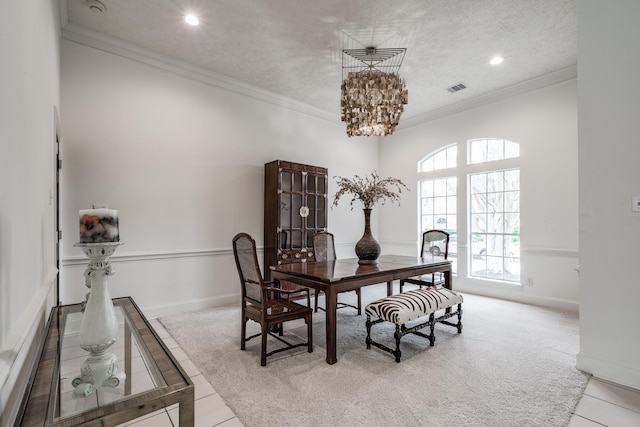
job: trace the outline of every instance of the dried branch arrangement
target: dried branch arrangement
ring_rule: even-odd
[[[348,194],[352,196],[350,204],[352,210],[354,201],[360,200],[366,209],[371,209],[378,202],[384,205],[387,200],[392,203],[396,202],[400,206],[400,196],[403,188],[410,192],[408,187],[399,179],[391,177],[382,180],[374,170],[369,177],[361,177],[357,175],[352,179],[336,176],[336,181],[339,189],[334,196],[332,207],[338,205],[338,202],[343,195]]]

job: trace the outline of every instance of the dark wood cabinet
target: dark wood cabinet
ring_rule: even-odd
[[[288,263],[305,262],[314,258],[312,243],[312,236],[319,231],[325,231],[327,226],[327,187],[328,181],[327,168],[278,160],[265,164],[264,225],[264,263],[265,279],[270,280],[269,266]]]

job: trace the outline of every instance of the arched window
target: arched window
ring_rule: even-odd
[[[455,168],[457,163],[457,145],[454,143],[443,148],[427,156],[418,163],[418,172],[430,172],[436,170],[451,168]]]
[[[503,281],[520,282],[520,172],[513,160],[520,155],[519,143],[496,138],[469,139],[458,167],[458,146],[454,143],[435,151],[418,162],[418,170],[421,174],[419,185],[420,193],[419,216],[420,235],[428,229],[442,229],[450,233],[450,244],[449,253],[455,272],[457,272],[457,258],[458,224],[468,224],[466,236],[468,257],[465,270],[468,276]],[[459,180],[467,180],[468,195],[464,204],[459,204],[458,187]],[[474,165],[471,172],[469,165]]]

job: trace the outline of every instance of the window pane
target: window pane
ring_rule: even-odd
[[[469,163],[473,164],[486,162],[487,156],[487,140],[473,140],[469,142]]]
[[[470,211],[473,213],[482,213],[487,212],[487,207],[486,194],[482,194],[478,195],[473,195],[471,198],[471,207]]]
[[[471,175],[470,184],[471,194],[482,193],[487,192],[486,183],[486,175],[482,174]]]
[[[456,196],[449,196],[446,198],[447,208],[446,212],[449,213],[456,213],[457,211],[457,200]]]
[[[515,142],[498,139],[476,139],[472,140],[468,140],[467,142],[469,157],[468,164],[474,164],[488,162],[511,158],[519,157],[519,144]]]
[[[433,180],[428,180],[430,181],[422,181],[421,184],[421,197],[424,198],[428,197],[432,197],[434,193],[433,184]]]
[[[503,193],[487,193],[487,212],[503,212]]]
[[[422,211],[432,213],[434,208],[433,207],[433,198],[431,197],[427,198],[422,198]]]
[[[435,152],[419,162],[418,169],[421,172],[430,172],[436,170],[456,167],[457,163],[457,144],[454,143],[449,146]]]
[[[422,228],[421,233],[428,230],[435,228],[434,225],[434,220],[433,215],[423,215],[422,218]]]
[[[484,214],[473,214],[471,217],[471,233],[485,233],[487,230],[487,216]]]
[[[507,213],[504,215],[505,221],[504,232],[508,234],[513,234],[518,235],[520,227],[520,213]]]
[[[502,213],[489,213],[487,219],[487,228],[489,232],[496,233],[502,233],[504,229],[504,217]]]
[[[487,255],[492,256],[503,256],[503,235],[487,235],[487,248],[486,246]]]
[[[434,214],[445,214],[446,212],[446,200],[448,200],[444,197],[435,197],[434,199],[433,197],[434,209]]]
[[[457,178],[453,177],[454,178],[447,178],[446,181],[446,194],[449,195],[454,195],[456,194],[457,184]]]
[[[434,196],[443,196],[447,194],[447,188],[446,179],[437,179],[433,181],[434,183]]]
[[[488,192],[503,191],[504,188],[503,183],[504,176],[502,172],[492,172],[487,174],[487,188]]]
[[[505,204],[504,208],[505,212],[520,212],[520,191],[513,191],[511,192],[504,192],[504,200]]]
[[[434,170],[434,166],[433,157],[429,157],[429,158],[422,162],[421,171],[426,172],[432,171]]]
[[[447,165],[446,151],[441,151],[434,156],[434,168],[435,170],[444,169],[448,166]]]
[[[490,139],[492,140],[488,140],[487,149],[487,161],[492,161],[499,160],[503,158],[503,145],[504,147],[503,140]]]
[[[457,145],[455,145],[447,150],[447,168],[452,168],[457,166]]]
[[[519,190],[520,186],[520,177],[519,170],[509,170],[504,172],[504,190],[506,191],[515,190]]]
[[[447,215],[446,218],[446,225],[445,229],[450,233],[454,232],[457,228],[457,216],[455,215]]]

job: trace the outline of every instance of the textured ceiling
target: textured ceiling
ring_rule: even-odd
[[[309,105],[339,117],[340,84],[342,77],[342,50],[372,46],[383,48],[401,47],[407,49],[400,75],[405,78],[409,92],[409,100],[403,118],[420,116],[488,95],[541,77],[575,68],[577,61],[577,28],[575,0],[201,0],[100,0],[107,6],[103,13],[92,11],[83,0],[61,0],[62,8],[66,7],[66,28],[89,30],[174,59],[180,60],[241,82]],[[182,19],[188,11],[200,16],[201,24],[197,27],[188,26]],[[445,89],[462,82],[469,88],[452,94]],[[488,65],[493,55],[504,55],[505,61],[499,66]]]

